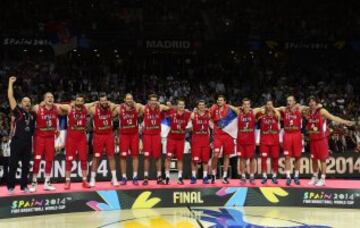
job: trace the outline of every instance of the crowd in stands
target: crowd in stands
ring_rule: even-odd
[[[0,132],[9,130],[8,117],[8,104],[6,98],[7,81],[9,75],[16,74],[18,78],[15,88],[17,98],[27,95],[31,97],[34,103],[41,101],[42,94],[48,91],[54,92],[57,103],[72,100],[77,93],[82,93],[86,95],[88,101],[93,101],[97,99],[98,92],[105,91],[109,94],[109,98],[119,104],[127,92],[131,92],[138,102],[146,103],[147,95],[151,93],[157,93],[161,102],[169,101],[174,102],[179,97],[184,97],[187,102],[187,108],[192,109],[197,99],[205,99],[209,105],[215,102],[215,94],[225,94],[229,102],[240,106],[242,98],[247,97],[251,98],[254,106],[262,106],[267,99],[273,99],[276,106],[286,105],[286,96],[293,94],[297,98],[298,102],[306,105],[306,98],[311,95],[317,95],[326,109],[337,115],[355,120],[360,124],[360,118],[359,93],[358,88],[360,77],[356,76],[360,73],[360,65],[354,64],[344,67],[336,66],[329,56],[323,61],[312,64],[308,63],[292,63],[294,57],[280,58],[266,53],[244,55],[240,61],[234,61],[232,53],[223,53],[223,57],[211,56],[183,56],[179,58],[164,57],[160,55],[151,55],[141,58],[132,59],[124,56],[122,60],[117,59],[107,62],[94,57],[90,58],[69,58],[57,62],[43,57],[34,57],[19,61],[7,59],[0,64],[1,90],[1,109]],[[350,148],[355,150],[356,146],[359,141],[359,129],[346,130],[339,126],[331,125],[333,135],[330,139],[330,147],[335,151],[344,151]]]

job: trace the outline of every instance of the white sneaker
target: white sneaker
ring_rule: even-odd
[[[325,186],[325,179],[321,178],[320,181],[319,179],[315,185],[316,186],[318,187]]]
[[[48,181],[45,181],[44,186],[43,187],[45,191],[53,191],[57,189]]]
[[[308,181],[308,185],[314,185],[319,181],[318,178],[313,176],[309,182]]]
[[[22,188],[21,191],[23,193],[30,193],[30,191],[28,187],[24,187],[26,188]]]
[[[111,181],[111,184],[114,186],[119,186],[119,184],[118,180],[113,178]]]
[[[9,190],[8,188],[8,195],[13,195],[15,192],[14,188],[10,188]]]
[[[89,186],[91,187],[95,187],[96,182],[95,179],[91,178],[90,179]]]
[[[38,183],[33,181],[30,188],[29,187],[29,192],[32,193],[36,192],[37,184]]]

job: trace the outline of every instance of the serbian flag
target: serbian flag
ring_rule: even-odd
[[[169,117],[166,117],[162,119],[161,122],[161,136],[162,138],[166,138],[168,135],[170,131],[170,126],[171,122]]]
[[[73,31],[71,30],[69,25],[65,22],[48,22],[46,26],[46,30],[49,36],[50,42],[51,40],[51,45],[53,49],[56,56],[65,54],[70,51],[76,48],[77,48],[77,38]]]
[[[226,133],[233,137],[235,139],[237,138],[238,130],[238,120],[237,115],[232,109],[228,108],[225,117],[224,117],[219,120],[217,124],[219,128],[220,128]]]

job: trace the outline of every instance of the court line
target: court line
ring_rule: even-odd
[[[200,220],[196,218],[196,215],[194,211],[193,212],[190,206],[187,206],[187,207],[190,212],[196,219],[196,221],[200,227],[200,228],[204,228],[204,227],[200,221]]]
[[[140,217],[125,219],[116,221],[106,224],[99,226],[96,228],[101,228],[106,227],[110,225],[117,224],[115,223],[120,223],[128,221],[136,220],[141,219],[145,219],[158,218],[159,216],[146,216],[144,217]],[[174,216],[173,212],[172,214],[160,214],[160,216],[165,216],[165,217],[167,216],[171,217],[169,216]],[[180,216],[185,218],[187,217],[184,216]]]

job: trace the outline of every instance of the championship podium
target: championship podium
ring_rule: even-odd
[[[325,187],[316,187],[307,185],[308,179],[302,179],[300,186],[286,186],[284,179],[279,180],[279,185],[273,185],[270,180],[263,186],[258,178],[255,185],[241,184],[239,180],[231,179],[230,184],[224,185],[218,179],[215,184],[202,185],[202,180],[198,180],[197,184],[191,184],[186,179],[184,185],[178,185],[174,179],[167,185],[157,185],[155,181],[150,181],[148,186],[139,185],[135,187],[130,180],[126,186],[113,187],[109,182],[97,182],[96,188],[83,189],[80,183],[72,183],[71,190],[64,190],[64,184],[55,184],[56,191],[50,192],[43,191],[42,185],[38,185],[38,192],[31,194],[22,194],[17,186],[14,195],[8,195],[6,187],[0,187],[0,219],[16,217],[91,211],[107,211],[129,209],[163,208],[170,207],[198,206],[205,207],[209,206],[228,207],[257,206],[325,207],[330,208],[360,208],[360,180],[335,180],[327,179]]]

